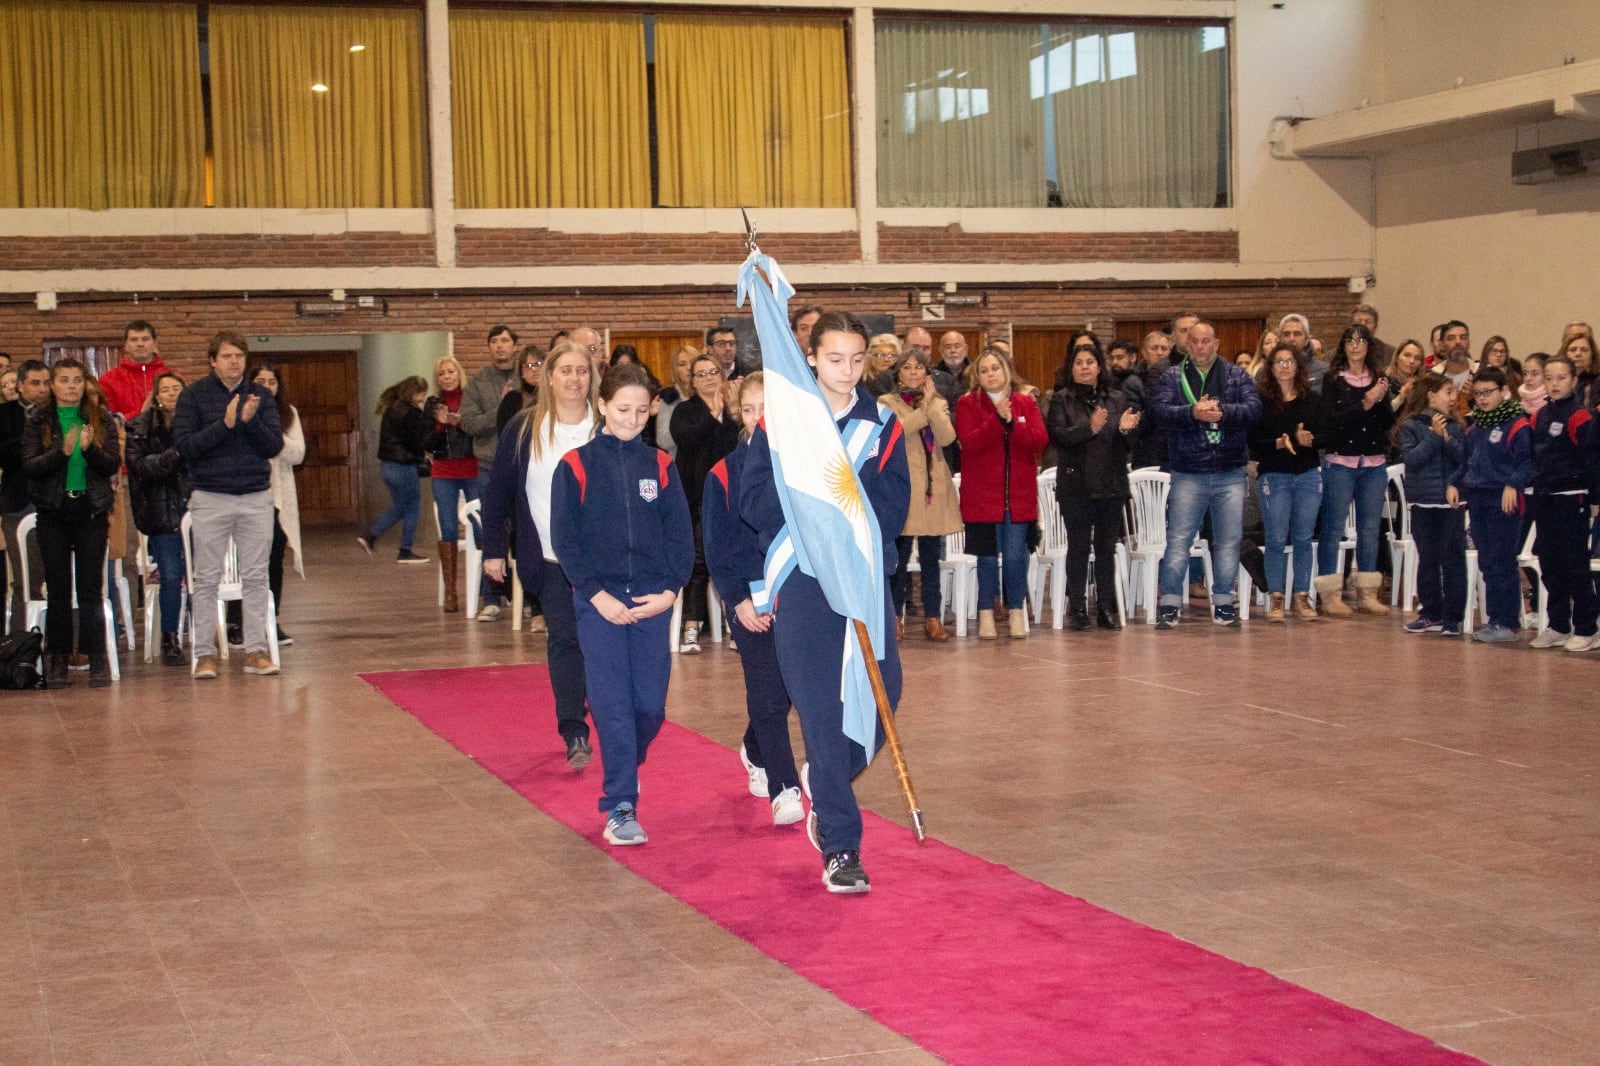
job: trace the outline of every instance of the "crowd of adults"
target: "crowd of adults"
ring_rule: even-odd
[[[1546,620],[1533,647],[1597,648],[1591,498],[1600,469],[1594,332],[1571,322],[1551,351],[1516,356],[1498,334],[1474,353],[1468,325],[1453,319],[1434,328],[1427,343],[1378,339],[1379,312],[1363,304],[1326,348],[1301,314],[1287,314],[1252,347],[1221,358],[1216,327],[1190,312],[1136,341],[1075,332],[1046,390],[1019,376],[1008,343],[993,340],[974,356],[962,332],[878,334],[867,344],[864,386],[901,421],[913,489],[890,580],[896,618],[920,615],[926,640],[949,641],[938,571],[953,533],[976,560],[979,639],[1026,636],[1029,558],[1041,535],[1037,474],[1051,468],[1067,546],[1062,578],[1070,627],[1118,629],[1125,623],[1113,596],[1118,539],[1128,535],[1133,470],[1165,471],[1166,553],[1159,566],[1157,629],[1172,629],[1190,598],[1203,598],[1214,623],[1238,626],[1241,564],[1265,593],[1268,622],[1388,613],[1383,586],[1412,577],[1421,608],[1405,629],[1510,643],[1540,603]],[[303,574],[293,473],[306,442],[275,365],[250,359],[244,337],[220,332],[208,345],[209,373],[190,383],[162,362],[151,323],[128,323],[121,363],[96,379],[78,361],[0,363],[0,528],[10,563],[9,630],[23,626],[27,601],[47,601],[47,677],[59,685],[84,668],[92,685],[106,684],[105,565],[138,556],[159,594],[163,661],[211,678],[218,670],[215,613],[195,610],[193,655],[185,657],[177,631],[187,573],[195,603],[214,597],[231,545],[242,589],[225,637],[244,648],[246,673],[276,673],[275,648],[291,641],[277,623],[286,553]],[[695,561],[673,643],[693,655],[715,616],[699,518],[706,478],[740,442],[740,367],[736,332],[720,324],[671,354],[672,381],[662,388],[627,345],[607,352],[599,329],[562,330],[541,347],[498,324],[487,333],[488,364],[470,376],[452,355],[438,360],[431,380],[408,375],[379,397],[379,467],[393,504],[358,536],[367,552],[398,525],[397,563],[427,563],[415,550],[425,477],[437,510],[445,612],[459,610],[461,503],[482,500],[477,521],[487,560],[477,621],[501,618],[520,514],[530,515],[546,567],[527,597],[537,630],[549,625],[551,666],[574,741],[582,724],[582,670],[560,663],[571,622],[549,533],[549,486],[556,462],[595,433],[597,387],[608,366],[640,363],[654,391],[644,440],[675,459],[694,520]],[[1488,623],[1474,630],[1466,611],[1469,550],[1482,574]],[[800,306],[790,322],[803,352],[822,307]],[[35,512],[37,535],[20,544],[17,526]],[[1191,556],[1197,536],[1211,553],[1205,570]],[[1396,542],[1415,558],[1389,558]]]

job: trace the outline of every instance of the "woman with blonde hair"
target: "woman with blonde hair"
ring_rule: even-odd
[[[1575,375],[1574,394],[1578,396],[1580,409],[1593,411],[1600,398],[1600,391],[1597,387],[1596,345],[1593,331],[1585,323],[1572,323],[1564,333],[1557,355],[1563,355],[1572,361]]]
[[[702,354],[700,349],[692,345],[684,344],[675,349],[670,358],[675,382],[658,393],[659,408],[655,418],[655,444],[676,459],[677,445],[671,433],[671,423],[675,407],[695,394],[690,371],[694,360]]]
[[[864,377],[868,389],[876,396],[885,395],[896,391],[898,362],[903,350],[900,339],[892,333],[874,335],[869,341],[867,351],[867,365]]]
[[[568,767],[583,770],[593,757],[586,714],[585,666],[579,642],[572,590],[555,552],[550,533],[551,495],[554,473],[565,455],[590,440],[596,427],[598,386],[586,348],[566,339],[554,344],[544,362],[542,381],[534,405],[516,415],[501,434],[484,499],[484,573],[496,580],[506,579],[506,519],[514,513],[515,556],[519,579],[524,588],[536,594],[544,614],[547,640],[546,659],[555,700],[559,734],[564,742]]]
[[[437,392],[428,398],[422,414],[433,425],[427,448],[431,457],[431,483],[440,531],[438,548],[445,586],[444,612],[459,612],[457,586],[459,525],[458,518],[458,500],[469,502],[478,499],[478,465],[473,449],[473,438],[460,427],[460,411],[466,375],[455,356],[447,355],[436,361],[434,375]]]

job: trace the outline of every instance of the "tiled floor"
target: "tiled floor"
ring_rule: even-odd
[[[932,1057],[710,924],[545,817],[357,680],[357,671],[540,660],[543,639],[436,613],[433,571],[368,560],[348,537],[310,536],[309,583],[291,577],[283,624],[297,636],[280,678],[246,678],[237,655],[220,681],[196,686],[181,672],[128,660],[114,688],[0,696],[0,1063],[188,1062],[925,1063]],[[1031,877],[1501,1064],[1600,1063],[1600,659],[1404,636],[1395,620],[1336,623],[1079,634],[1037,629],[1027,641],[908,643],[901,728],[931,833]],[[669,712],[680,723],[733,746],[741,732],[742,694],[736,655],[714,646],[677,664]],[[858,785],[864,804],[902,820],[893,773],[880,763]],[[743,787],[731,753],[728,788]]]

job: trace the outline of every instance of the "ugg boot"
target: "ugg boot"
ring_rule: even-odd
[[[1074,601],[1071,610],[1070,628],[1075,631],[1088,631],[1091,627],[1091,621],[1088,613],[1086,601]]]
[[[1350,618],[1354,612],[1342,600],[1342,577],[1336,574],[1318,576],[1313,580],[1318,594],[1322,616],[1338,618]]]
[[[1357,572],[1352,575],[1352,585],[1358,594],[1357,610],[1364,614],[1387,615],[1391,609],[1383,602],[1379,594],[1382,583],[1382,574],[1377,572]]]
[[[1266,617],[1268,621],[1281,623],[1286,621],[1285,602],[1285,597],[1283,593],[1274,592],[1270,594]]]
[[[1308,621],[1314,620],[1318,617],[1316,609],[1311,604],[1309,594],[1304,592],[1297,592],[1292,595],[1291,605],[1292,613],[1297,620]]]
[[[1012,609],[1009,613],[1009,636],[1014,639],[1019,639],[1027,637],[1027,627],[1025,609]]]
[[[995,613],[991,608],[978,611],[978,635],[980,639],[996,639],[997,635],[995,620]]]
[[[459,544],[453,541],[441,541],[438,546],[445,591],[443,609],[444,613],[456,613],[460,610],[456,585],[459,556],[458,554]]]

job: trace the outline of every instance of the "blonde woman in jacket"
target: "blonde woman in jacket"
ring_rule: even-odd
[[[943,625],[939,567],[945,535],[962,530],[961,508],[943,449],[956,441],[956,433],[948,403],[935,387],[928,356],[919,349],[906,349],[898,356],[891,371],[896,387],[879,398],[902,421],[911,486],[910,507],[905,525],[896,540],[899,562],[891,583],[897,627],[903,637],[903,612],[909,589],[908,563],[915,545],[921,570],[924,630],[928,639],[939,643],[950,639]]]
[[[249,376],[252,383],[266,388],[275,398],[284,435],[283,449],[271,461],[270,487],[276,519],[269,561],[269,584],[276,612],[281,613],[283,602],[283,563],[286,549],[292,550],[294,571],[304,578],[297,490],[293,469],[305,460],[306,446],[302,425],[295,408],[286,399],[277,364],[262,362]],[[243,642],[241,604],[232,600],[228,607],[228,637],[230,645],[241,646]],[[294,639],[278,625],[277,632],[279,646],[291,645]]]

